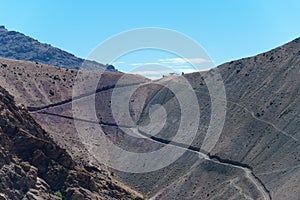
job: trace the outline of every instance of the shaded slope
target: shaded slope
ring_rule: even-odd
[[[28,107],[41,107],[59,104],[72,101],[72,90],[78,71],[50,66],[42,64],[36,64],[35,62],[19,61],[0,58],[0,85],[8,90],[15,98],[17,104],[22,104]],[[93,159],[86,155],[86,150],[79,140],[72,120],[62,120],[59,118],[52,117],[49,119],[45,116],[38,116],[34,115],[34,117],[59,145],[67,150],[76,161],[89,163]],[[84,71],[80,73],[84,74],[85,80],[97,78],[101,76],[101,80],[98,85],[97,90],[102,91],[106,91],[112,88],[124,74],[117,72],[104,72]],[[129,84],[137,84],[149,81],[145,78],[140,76],[129,75],[131,80]],[[82,89],[82,93],[78,93],[79,96],[91,93],[92,89],[87,83]],[[104,98],[106,105],[109,101],[108,96]],[[79,82],[84,82],[84,80],[76,80]]]
[[[0,87],[0,132],[1,136],[0,141],[1,148],[0,153],[0,169],[1,177],[0,192],[2,197],[8,199],[56,199],[52,194],[53,191],[60,191],[69,199],[129,199],[140,198],[138,194],[128,188],[113,180],[103,171],[87,167],[86,169],[76,164],[68,153],[53,142],[49,136],[33,119],[25,110],[16,106],[13,97],[8,94],[4,89]]]

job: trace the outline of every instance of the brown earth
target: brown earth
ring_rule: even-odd
[[[113,178],[110,175],[107,171],[95,168],[87,165],[83,166],[77,164],[67,152],[56,144],[50,137],[35,121],[27,112],[26,108],[16,106],[13,97],[0,86],[0,172],[1,176],[0,189],[0,193],[1,199],[61,199],[52,194],[58,190],[68,199],[141,199],[141,195],[130,189]]]
[[[175,162],[167,167],[157,171],[143,174],[135,174],[119,172],[114,173],[117,178],[149,197],[160,199],[267,199],[297,199],[300,194],[300,169],[299,141],[300,135],[299,99],[300,47],[300,38],[267,53],[227,63],[218,67],[224,82],[227,99],[227,112],[225,124],[218,142],[210,152],[201,151],[203,140],[211,118],[211,98],[204,80],[211,72],[196,73],[184,75],[196,92],[201,113],[197,135],[190,149]],[[72,89],[77,73],[83,73],[86,77],[82,81],[98,78],[101,74],[101,80],[98,84],[96,97],[97,121],[93,121],[89,114],[94,105],[87,104],[88,100],[95,97],[91,94],[91,87],[87,84],[78,94],[76,101],[80,107],[80,111],[87,116],[83,119],[74,119],[84,126],[93,126],[90,124],[101,124],[103,133],[117,144],[131,151],[140,152],[152,151],[162,147],[173,137],[176,132],[180,113],[178,109],[178,102],[173,94],[164,87],[158,86],[157,83],[169,84],[173,82],[179,84],[179,77],[168,77],[164,79],[152,82],[139,76],[127,75],[130,79],[117,90],[114,86],[124,74],[120,73],[101,73],[72,71],[34,63],[30,62],[1,59],[1,85],[14,95],[17,103],[22,104],[29,108],[34,119],[50,134],[54,141],[67,150],[77,163],[81,162],[82,166],[90,164],[104,170],[106,169],[93,157],[82,143],[82,139],[77,134],[72,113]],[[162,104],[169,115],[166,125],[156,138],[136,138],[125,134],[112,116],[111,105],[111,95],[115,92],[124,96],[132,85],[139,85],[139,89],[133,95],[129,103],[131,115],[135,122],[141,126],[149,124],[149,109],[151,105]],[[123,121],[130,128],[137,129],[129,124],[128,118]],[[205,153],[208,158],[204,159],[199,158],[200,153]],[[185,144],[174,144],[181,147]]]

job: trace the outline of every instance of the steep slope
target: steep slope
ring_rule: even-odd
[[[20,108],[15,105],[13,97],[8,94],[4,89],[0,87],[0,172],[1,176],[0,191],[0,195],[1,199],[60,199],[51,194],[55,191],[59,191],[68,199],[140,199],[140,195],[122,185],[108,176],[105,172],[92,167],[88,167],[84,168],[76,164],[65,150],[56,145],[46,132],[37,124],[24,108]]]
[[[72,99],[72,90],[78,71],[62,68],[60,68],[34,62],[20,61],[0,58],[0,85],[8,90],[15,98],[17,104],[22,104],[29,108],[34,107],[41,107],[49,105],[54,105],[61,102],[65,105],[71,105]],[[60,146],[67,149],[75,160],[81,162],[89,162],[93,159],[86,155],[87,153],[84,147],[79,140],[74,125],[73,120],[49,115],[39,115],[32,113],[33,116]],[[84,80],[77,80],[83,84],[85,80],[94,79],[101,76],[101,80],[98,84],[98,90],[103,91],[111,90],[117,82],[117,80],[125,74],[117,72],[106,72],[82,71],[81,73],[85,76]],[[130,84],[138,84],[148,81],[148,80],[140,76],[130,76]],[[89,94],[92,89],[88,84],[82,88],[82,93],[78,93],[79,97],[82,94]],[[107,104],[109,100],[109,95],[105,99],[105,104]],[[70,112],[70,107],[67,108]]]
[[[227,114],[225,124],[220,139],[212,151],[204,153],[201,148],[211,117],[211,98],[203,77],[208,76],[210,72],[196,73],[185,75],[195,91],[198,99],[200,112],[199,125],[196,137],[190,148],[184,144],[173,144],[179,148],[186,148],[187,152],[175,162],[167,167],[154,172],[139,174],[116,172],[117,177],[144,194],[155,199],[296,199],[300,194],[299,181],[300,169],[299,141],[300,133],[299,106],[300,39],[296,39],[290,43],[266,53],[249,58],[231,62],[218,67],[223,78],[227,97]],[[76,133],[74,121],[80,121],[81,125],[91,127],[95,124],[101,124],[104,134],[117,144],[133,152],[146,152],[156,150],[170,141],[178,129],[177,123],[181,115],[177,100],[172,92],[158,84],[179,83],[179,77],[170,77],[155,82],[151,82],[138,76],[130,75],[128,83],[124,84],[119,90],[113,86],[124,75],[119,73],[107,73],[98,85],[97,95],[95,95],[98,121],[93,121],[89,117],[89,113],[94,106],[86,103],[92,96],[88,87],[83,89],[80,98],[76,99],[82,113],[87,115],[82,119],[74,119],[71,111],[72,105],[71,93],[74,77],[71,72],[43,65],[43,69],[34,63],[5,60],[1,60],[2,65],[1,69],[2,83],[16,97],[17,102],[29,107],[31,114],[51,135],[58,142],[74,155],[79,155],[79,151],[84,150],[77,160],[93,159],[85,149]],[[116,94],[122,96],[126,95],[131,84],[140,86],[132,96],[129,104],[131,116],[141,127],[149,123],[149,112],[151,105],[163,104],[168,116],[168,121],[159,134],[151,138],[136,138],[125,134],[121,128],[125,128],[144,134],[135,126],[130,126],[125,119],[119,128],[111,110],[111,95]],[[45,87],[40,83],[44,81],[48,82],[58,74],[64,74],[69,78],[67,83],[71,86],[61,88],[60,84],[66,84],[61,80],[55,78],[54,96],[45,98],[49,92],[49,86]],[[30,74],[29,68],[33,72],[34,76],[27,78],[17,74]],[[102,166],[96,160],[92,160],[93,165]],[[46,69],[50,78],[43,75]],[[32,90],[37,91],[33,95],[29,95]],[[72,71],[74,75],[83,72]],[[57,134],[60,130],[64,130],[63,134]],[[164,116],[157,115],[158,120]],[[90,78],[95,77],[91,72]]]
[[[71,54],[67,52],[54,47],[48,44],[44,44],[21,33],[14,31],[8,31],[4,26],[0,26],[0,57],[38,62],[54,66],[73,69],[78,69],[82,67],[93,68],[100,70],[106,71],[116,71],[112,65],[105,65],[92,61],[86,61]],[[84,64],[84,66],[81,65]]]
[[[300,165],[299,141],[300,137],[300,106],[299,102],[300,96],[299,90],[300,82],[299,78],[300,72],[300,39],[296,39],[290,43],[266,53],[253,57],[231,62],[218,67],[224,80],[227,98],[227,114],[224,128],[217,144],[210,154],[214,158],[220,158],[224,162],[231,163],[242,166],[247,166],[260,181],[272,199],[298,199],[300,191],[299,185]],[[262,191],[257,198],[253,196],[254,192],[244,187],[242,180],[248,177],[246,172],[242,177],[240,173],[235,174],[236,178],[230,178],[225,181],[216,181],[225,174],[213,176],[213,165],[204,170],[200,168],[204,163],[194,165],[190,158],[188,160],[183,156],[180,163],[190,163],[191,170],[186,170],[174,176],[166,175],[165,171],[172,172],[175,167],[152,174],[146,177],[164,177],[163,182],[171,186],[160,192],[161,197],[169,197],[176,198],[183,193],[185,198],[197,199],[206,199],[202,192],[207,190],[199,187],[209,187],[208,194],[212,198],[220,198],[220,193],[226,194],[233,189],[243,197],[232,197],[238,199],[244,198],[267,199]],[[205,74],[194,73],[185,75],[198,93],[201,113],[199,132],[192,145],[196,148],[201,148],[203,137],[200,136],[206,131],[210,118],[210,98],[205,85],[201,79]],[[173,100],[165,100],[155,92],[146,105],[159,102],[171,111],[167,104]],[[162,133],[161,137],[168,140],[170,132],[176,132],[175,127],[170,125],[169,131]],[[125,177],[125,178],[133,182],[139,178]],[[163,187],[162,183],[156,182],[154,187]],[[199,179],[210,180],[208,185]],[[221,195],[225,200],[229,197]],[[191,189],[191,184],[196,187]],[[217,187],[219,191],[212,189]],[[221,185],[227,183],[227,186]]]

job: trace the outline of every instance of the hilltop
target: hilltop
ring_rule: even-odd
[[[100,64],[94,61],[85,60],[77,57],[69,53],[58,48],[56,48],[48,44],[41,43],[37,40],[15,31],[11,31],[7,30],[4,26],[0,26],[0,57],[13,59],[20,60],[24,60],[38,62],[58,67],[74,69],[87,68],[91,69],[92,68],[99,70],[106,71],[116,71],[113,65],[108,65]],[[82,66],[83,62],[85,66]]]

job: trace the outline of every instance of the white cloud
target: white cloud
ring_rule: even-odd
[[[207,71],[211,69],[211,68],[202,69],[198,69],[186,68],[177,68],[179,69],[175,69],[181,72],[188,73],[199,72],[203,71]]]
[[[147,75],[146,77],[150,79],[154,80],[162,78],[162,75],[158,74],[160,75]]]
[[[149,62],[131,63],[130,65],[137,68],[135,70],[131,71],[131,73],[138,74],[147,77],[151,79],[155,79],[160,78],[164,75],[168,75],[168,74],[176,72],[177,74],[181,74],[182,72],[186,73],[190,73],[209,70],[210,68],[204,69],[196,68],[192,65],[196,65],[200,66],[200,64],[212,62],[203,58],[192,58],[186,59],[178,57],[174,57],[176,58],[171,58],[157,59],[159,60],[153,62]],[[143,67],[143,69],[140,68]]]
[[[111,63],[114,65],[121,64],[125,64],[125,62],[123,61],[118,61]]]
[[[161,63],[168,64],[181,64],[186,63],[199,64],[207,62],[209,62],[209,61],[203,58],[181,58],[177,57],[179,58],[171,58],[161,59],[157,60]]]
[[[161,65],[161,63],[155,62],[146,62],[144,63],[133,63],[130,65],[135,66],[151,65]]]
[[[173,65],[172,68],[177,69],[191,69],[192,67],[192,65],[188,66],[190,65]]]
[[[178,68],[180,69],[175,69],[181,72],[187,73],[191,73],[199,71],[200,70],[193,69],[189,68],[191,69],[183,68]]]
[[[203,58],[182,58],[179,57],[175,58],[170,58],[158,59],[157,62],[151,62],[137,63],[133,63],[130,65],[134,66],[151,65],[156,65],[173,64],[190,64],[188,63],[194,64],[198,64],[210,62],[210,61]],[[186,68],[190,68],[190,66],[185,66]]]
[[[145,70],[141,71],[132,71],[131,73],[142,75],[157,75],[168,74],[174,72],[173,70]]]

